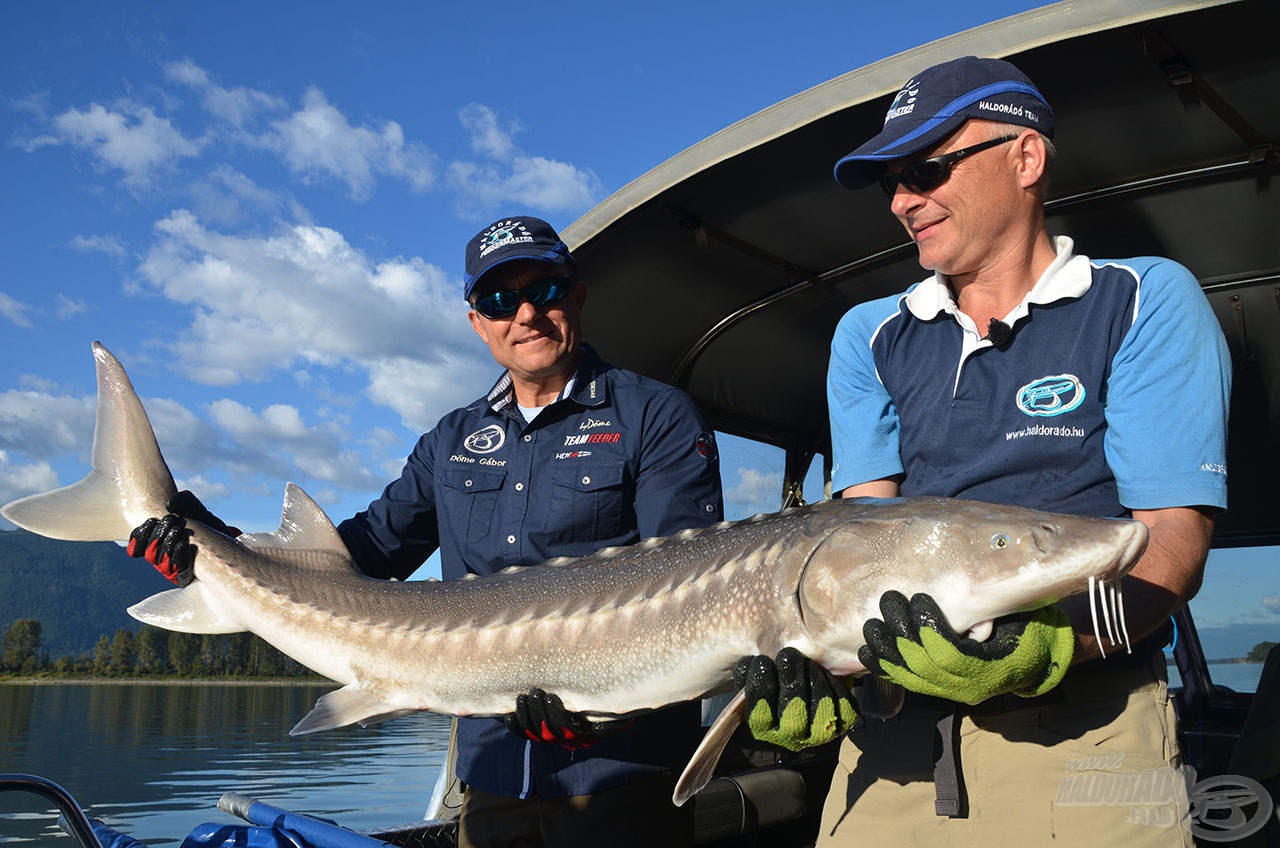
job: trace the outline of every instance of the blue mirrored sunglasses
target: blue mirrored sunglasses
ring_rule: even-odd
[[[573,288],[574,280],[564,275],[556,275],[538,280],[520,289],[494,291],[475,298],[472,303],[475,310],[488,319],[498,319],[510,317],[516,313],[522,300],[528,300],[534,307],[541,308],[549,307],[563,300]]]

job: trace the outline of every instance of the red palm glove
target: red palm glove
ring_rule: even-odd
[[[528,694],[522,694],[517,697],[516,710],[504,718],[509,731],[518,736],[540,742],[556,743],[569,750],[577,750],[591,747],[597,744],[602,736],[614,734],[630,727],[633,721],[591,721],[582,714],[566,710],[560,698],[534,687]]]

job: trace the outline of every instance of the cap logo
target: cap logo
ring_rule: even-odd
[[[1040,117],[1032,111],[1026,109],[1020,105],[998,103],[986,100],[980,100],[975,107],[981,110],[996,113],[1009,117],[1024,118],[1039,124]]]
[[[480,258],[484,257],[495,249],[522,243],[528,243],[534,240],[525,227],[522,222],[509,220],[496,223],[480,235]]]
[[[918,82],[911,80],[899,91],[885,116],[885,124],[896,118],[909,114],[914,111],[916,99],[919,93]]]

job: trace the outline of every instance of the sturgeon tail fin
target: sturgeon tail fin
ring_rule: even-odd
[[[121,364],[100,342],[92,343],[97,373],[98,401],[90,473],[79,482],[50,492],[25,497],[0,508],[0,515],[20,527],[46,537],[74,541],[125,541],[134,527],[165,512],[165,504],[177,491],[173,478],[162,457],[146,413]]]

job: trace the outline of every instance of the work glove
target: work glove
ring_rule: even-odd
[[[775,660],[763,655],[742,657],[736,664],[733,673],[735,685],[744,691],[748,730],[755,739],[794,751],[827,743],[851,729],[857,718],[857,708],[848,687],[822,666],[791,647],[781,650]]]
[[[150,518],[131,532],[126,549],[129,556],[145,559],[169,580],[184,588],[193,581],[193,567],[197,548],[189,542],[193,532],[184,524],[186,519],[196,520],[216,531],[233,538],[241,535],[241,530],[226,524],[211,513],[192,492],[184,490],[174,495],[166,504],[167,514],[161,518]]]
[[[567,710],[558,696],[533,687],[528,694],[517,695],[515,712],[505,715],[505,722],[509,731],[517,736],[539,742],[556,743],[570,751],[594,747],[602,737],[628,729],[635,722],[628,720],[591,721],[582,714]]]
[[[859,650],[859,660],[871,671],[914,692],[974,705],[1000,694],[1013,693],[1022,697],[1034,697],[1048,692],[1062,680],[1074,655],[1075,635],[1066,615],[1054,604],[1035,611],[997,619],[991,635],[983,642],[962,636],[952,629],[935,601],[928,594],[916,594],[909,602],[901,592],[887,591],[879,603],[884,620],[872,619],[864,624],[865,645]]]

